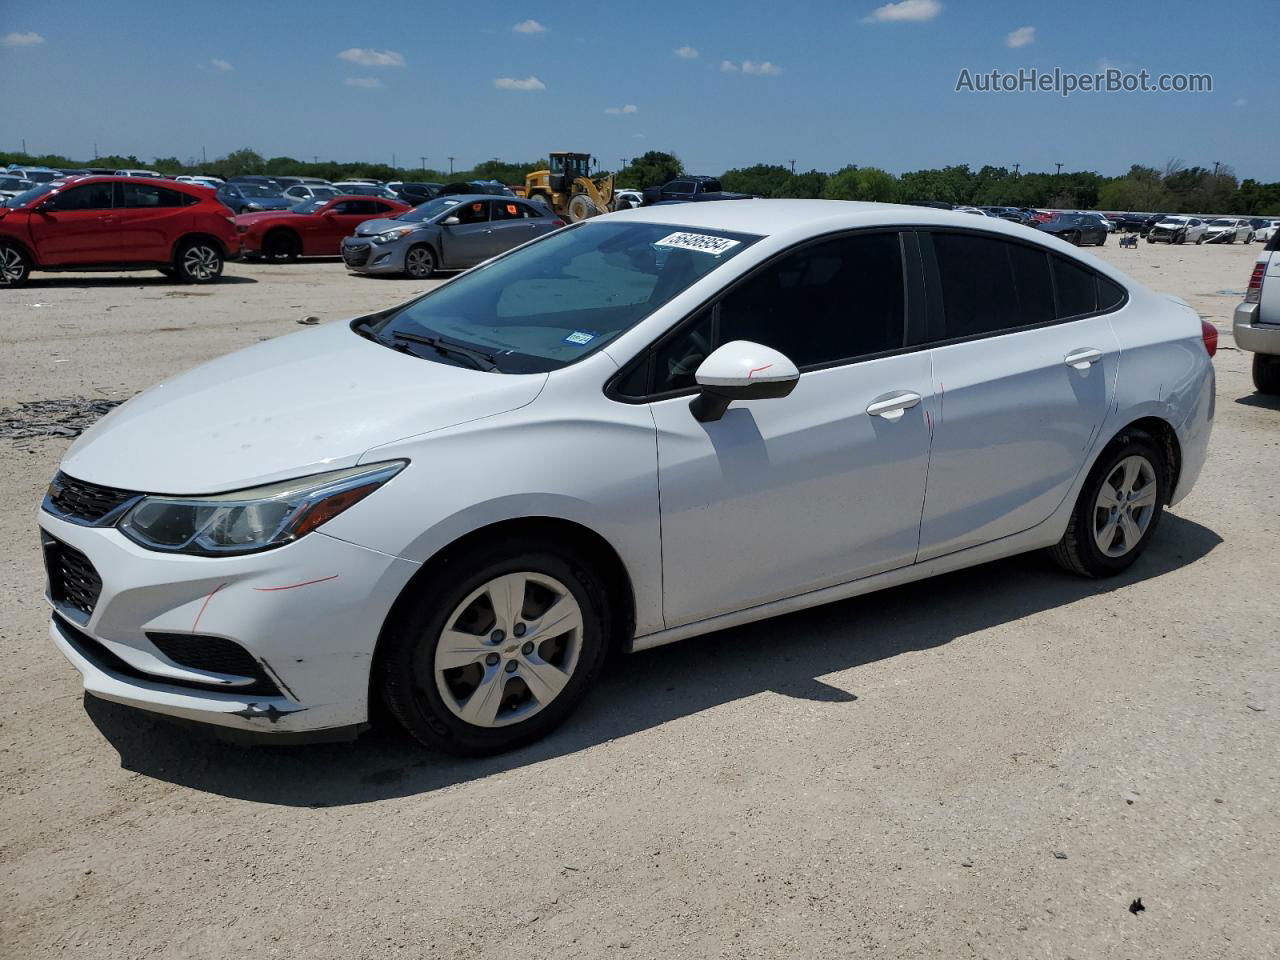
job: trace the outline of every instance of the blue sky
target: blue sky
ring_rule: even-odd
[[[884,8],[875,2],[722,0],[634,5],[547,3],[332,2],[134,2],[38,4],[0,1],[0,147],[90,157],[95,141],[101,153],[211,157],[246,145],[265,155],[377,160],[444,167],[450,154],[460,169],[487,158],[532,159],[556,148],[589,151],[611,166],[651,148],[675,151],[691,172],[717,173],[730,166],[795,160],[798,169],[874,164],[895,172],[950,163],[1022,165],[1022,170],[1087,169],[1120,174],[1132,163],[1229,164],[1239,176],[1280,181],[1280,4],[1276,0],[1040,3],[910,0]],[[1162,72],[1211,72],[1212,94],[961,94],[954,91],[959,72],[1032,68],[1092,72],[1102,65]]]

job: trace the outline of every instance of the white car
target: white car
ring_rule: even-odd
[[[1153,225],[1146,236],[1149,243],[1162,242],[1173,244],[1193,243],[1199,244],[1205,241],[1207,230],[1207,224],[1201,218],[1170,215]]]
[[[1248,220],[1235,218],[1216,218],[1208,222],[1205,236],[1205,240],[1210,243],[1234,243],[1238,241],[1249,243],[1253,242],[1254,236],[1254,230]]]
[[[220,178],[208,176],[194,175],[182,175],[175,178],[176,182],[185,182],[207,187],[216,190],[224,185],[225,181]]]
[[[164,175],[156,171],[141,169],[121,169],[114,172],[114,176],[137,177],[142,178],[165,179]]]
[[[0,200],[10,199],[36,186],[34,181],[0,172]]]
[[[1264,221],[1264,225],[1260,227],[1255,227],[1255,239],[1264,243],[1270,241],[1280,230],[1280,220],[1274,220]]]
[[[327,200],[342,194],[341,190],[333,186],[308,184],[298,184],[287,187],[283,192],[284,197],[298,203],[313,199],[322,199]]]
[[[1280,233],[1273,233],[1255,264],[1248,285],[1245,299],[1235,310],[1233,320],[1233,334],[1237,348],[1253,353],[1252,370],[1254,384],[1258,391],[1269,394],[1280,394]]]
[[[492,259],[400,307],[270,340],[172,378],[118,407],[70,446],[40,510],[54,642],[82,674],[89,694],[148,710],[264,734],[349,735],[367,723],[375,696],[425,745],[458,753],[485,754],[535,740],[563,720],[597,680],[608,650],[635,651],[1045,547],[1073,572],[1099,577],[1125,570],[1152,541],[1165,506],[1186,496],[1201,470],[1212,425],[1216,333],[1184,303],[1148,290],[1103,261],[1013,223],[918,207],[811,200],[745,200],[650,207],[588,219]]]

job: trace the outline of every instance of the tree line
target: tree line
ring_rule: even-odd
[[[1280,182],[1263,183],[1253,179],[1239,180],[1230,167],[1184,166],[1179,160],[1170,160],[1161,168],[1135,164],[1123,176],[1107,177],[1092,171],[1022,172],[988,164],[975,171],[966,164],[892,174],[876,167],[849,165],[833,172],[814,170],[795,172],[781,164],[762,164],[726,170],[719,177],[725,190],[776,198],[816,198],[889,202],[942,201],[959,204],[1136,211],[1280,216]],[[241,149],[207,162],[160,156],[147,163],[132,155],[100,157],[86,163],[54,155],[37,156],[0,152],[0,162],[61,168],[94,167],[131,168],[148,167],[166,175],[207,174],[224,178],[247,174],[313,176],[335,181],[352,178],[441,182],[491,180],[520,185],[528,172],[547,167],[546,158],[517,163],[492,158],[465,170],[448,171],[359,162],[307,161],[287,156],[265,158],[251,149]],[[676,154],[651,150],[615,172],[617,186],[637,188],[656,186],[687,172]]]

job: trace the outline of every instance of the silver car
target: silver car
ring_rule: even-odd
[[[405,274],[417,279],[429,278],[436,270],[466,269],[565,225],[564,221],[544,206],[520,198],[476,194],[439,197],[391,219],[368,220],[358,226],[355,234],[343,240],[341,252],[349,271],[373,274]]]

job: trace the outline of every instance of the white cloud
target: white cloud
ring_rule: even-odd
[[[738,72],[739,68],[737,64],[728,60],[722,60],[720,67],[720,72],[729,73]]]
[[[605,113],[613,115],[633,114],[638,112],[638,107],[633,104],[627,104],[620,107],[612,107],[606,108]]]
[[[349,77],[344,79],[344,84],[348,86],[365,89],[373,89],[381,87],[381,80],[371,77]]]
[[[533,75],[523,80],[509,77],[495,78],[493,82],[496,88],[505,90],[522,91],[540,91],[545,89],[545,84]]]
[[[936,0],[901,0],[895,3],[891,2],[877,8],[870,14],[863,18],[863,22],[869,23],[884,22],[923,22],[933,19],[941,12],[942,4]]]
[[[1036,28],[1033,26],[1024,26],[1013,31],[1008,34],[1006,40],[1007,46],[1015,49],[1029,45],[1035,42],[1036,38]]]
[[[1248,100],[1245,98],[1240,98],[1233,101],[1233,106],[1237,107],[1237,108],[1246,106],[1248,104]]]
[[[338,58],[345,61],[363,66],[390,67],[406,67],[406,61],[401,53],[389,50],[381,51],[370,48],[350,48],[339,53]]]
[[[223,72],[229,72],[234,70],[234,66],[225,59],[217,58],[212,58],[210,62],[211,65],[215,70]]]
[[[769,61],[763,61],[757,62],[748,60],[744,60],[742,64],[742,71],[747,74],[762,76],[777,76],[782,74],[783,70]]]
[[[646,134],[637,132],[632,135],[634,139],[647,139]]]
[[[23,33],[15,32],[11,32],[0,38],[0,43],[7,47],[16,47],[42,45],[46,43],[45,38],[41,35],[35,32],[27,32]]]
[[[515,32],[527,34],[535,34],[548,32],[548,28],[536,20],[532,19],[528,19],[514,25],[511,29]]]
[[[678,48],[673,51],[675,56],[682,59],[690,60],[698,58],[699,52],[696,48],[687,45]]]

